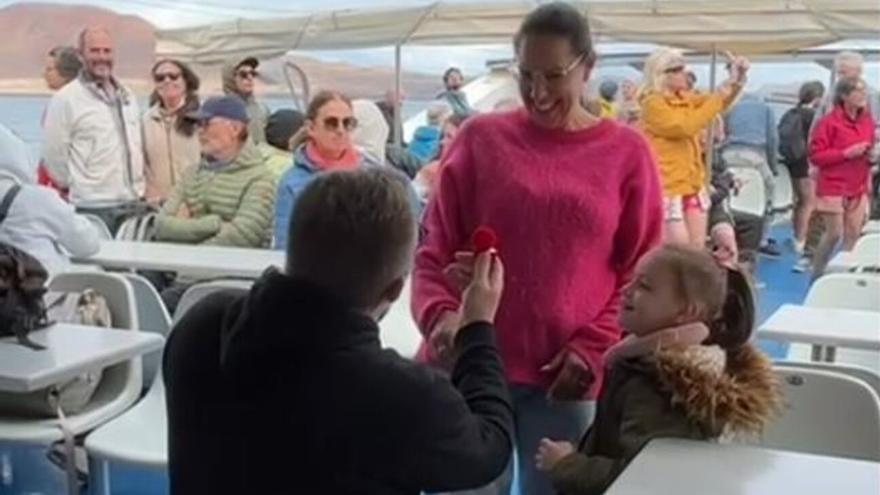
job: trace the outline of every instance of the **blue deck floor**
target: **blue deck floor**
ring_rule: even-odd
[[[757,291],[759,312],[758,323],[763,322],[780,306],[787,303],[802,303],[809,285],[810,274],[793,273],[791,269],[797,259],[786,241],[790,236],[790,226],[781,224],[771,229],[770,236],[776,239],[783,253],[778,259],[762,257],[759,261],[756,277],[762,287]],[[18,452],[13,455],[13,474],[18,474],[17,478],[4,487],[4,480],[0,476],[0,490],[2,494],[54,495],[64,493],[59,484],[49,483],[49,479],[45,476],[47,465],[42,454],[31,451],[27,453]],[[93,487],[89,493],[94,495],[111,493],[115,495],[166,495],[167,477],[164,473],[121,466],[110,466],[108,480],[113,481],[109,490]],[[788,352],[788,345],[781,343],[761,340],[760,346],[775,359],[784,359]],[[43,481],[24,490],[20,483],[31,483],[38,479]],[[56,470],[57,479],[57,483],[63,483],[63,476]],[[0,443],[0,455],[5,447]],[[60,488],[49,488],[53,484]]]
[[[791,270],[798,258],[787,241],[791,236],[790,224],[783,224],[772,227],[768,236],[775,239],[783,255],[777,258],[760,257],[756,277],[757,281],[762,288],[757,290],[758,306],[758,316],[757,320],[759,324],[767,319],[783,304],[800,304],[804,299],[808,290],[811,276],[809,273],[796,273]],[[759,341],[760,347],[774,359],[785,359],[788,351],[788,345],[783,343],[770,341]]]

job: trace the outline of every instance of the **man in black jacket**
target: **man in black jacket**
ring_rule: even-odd
[[[387,169],[327,173],[315,179],[303,192],[293,215],[285,274],[270,269],[246,295],[219,292],[198,303],[176,326],[167,345],[163,365],[169,421],[169,469],[172,494],[283,494],[413,494],[468,489],[489,483],[507,467],[512,448],[513,414],[491,323],[500,301],[504,270],[496,255],[484,252],[477,260],[472,279],[462,298],[463,326],[455,337],[456,362],[450,377],[381,348],[377,323],[403,290],[418,235],[403,179]]]

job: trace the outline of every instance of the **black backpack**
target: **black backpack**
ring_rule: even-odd
[[[804,162],[808,159],[808,136],[813,116],[813,111],[809,109],[799,107],[795,107],[788,110],[783,116],[778,124],[779,148],[779,153],[788,164]]]
[[[28,334],[32,331],[47,327],[49,323],[43,298],[47,290],[48,273],[41,263],[31,255],[6,243],[0,242],[0,336],[15,336],[20,344],[35,350],[46,348],[28,339]],[[11,205],[20,190],[20,186],[15,185],[7,193],[0,204],[0,225],[5,219]]]

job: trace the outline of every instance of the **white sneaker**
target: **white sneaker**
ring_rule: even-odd
[[[803,273],[807,272],[811,270],[811,261],[808,257],[801,256],[793,267],[792,266],[792,271],[796,273]]]
[[[805,247],[805,242],[801,242],[794,239],[792,240],[792,245],[795,253],[799,255],[799,256],[803,256]]]

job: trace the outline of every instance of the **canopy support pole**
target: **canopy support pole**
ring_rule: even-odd
[[[401,146],[403,138],[401,130],[402,117],[401,112],[401,95],[402,91],[401,70],[401,45],[399,44],[395,46],[395,79],[394,94],[395,98],[394,105],[394,113],[393,140],[395,145]]]
[[[714,157],[715,119],[710,122],[707,134],[705,154],[706,174],[706,185],[710,184],[711,180]],[[709,88],[713,94],[716,89],[717,81],[717,47],[713,44],[711,52]]]

